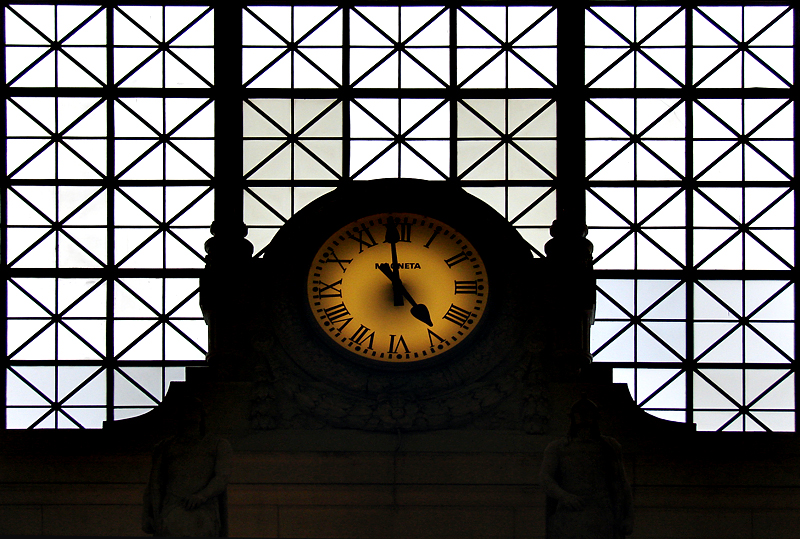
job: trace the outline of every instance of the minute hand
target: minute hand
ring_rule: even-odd
[[[386,234],[385,241],[390,243],[392,258],[391,271],[392,275],[393,288],[394,306],[403,306],[403,295],[400,289],[400,284],[399,267],[397,251],[397,243],[401,239],[394,220],[390,217],[386,225]]]
[[[379,265],[381,272],[389,278],[396,290],[398,290],[412,305],[410,312],[414,317],[431,327],[433,325],[427,308],[424,304],[420,304],[415,301],[402,283],[399,278],[395,278],[389,263],[384,263]]]

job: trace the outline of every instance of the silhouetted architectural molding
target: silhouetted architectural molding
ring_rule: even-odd
[[[232,471],[232,450],[228,441],[205,432],[204,415],[201,400],[192,398],[171,401],[165,400],[167,419],[176,433],[158,443],[154,451],[151,472],[144,496],[142,531],[159,536],[194,536],[227,537],[227,487]]]
[[[620,539],[632,533],[633,523],[632,494],[622,463],[621,445],[614,439],[600,434],[598,423],[598,407],[584,396],[572,406],[570,413],[570,426],[567,436],[551,442],[545,450],[540,478],[547,497],[546,517],[547,539]]]

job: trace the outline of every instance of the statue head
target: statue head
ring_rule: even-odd
[[[569,415],[570,419],[570,425],[568,433],[568,438],[574,438],[581,434],[585,434],[593,438],[600,438],[599,423],[599,407],[584,395],[571,407]]]
[[[172,431],[176,434],[184,435],[197,434],[201,436],[205,435],[205,411],[202,402],[199,398],[191,396],[180,396],[182,397],[171,399],[165,399],[163,403],[165,407],[166,417]]]

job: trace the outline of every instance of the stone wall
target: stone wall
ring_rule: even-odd
[[[551,438],[507,432],[464,431],[401,435],[324,430],[300,432],[265,432],[232,441],[235,452],[235,472],[229,490],[231,536],[343,538],[544,538],[544,498],[537,479],[543,448]],[[800,437],[794,434],[695,433],[675,439],[620,439],[625,453],[625,465],[634,489],[636,521],[633,539],[716,538],[768,539],[797,538],[800,527]],[[139,527],[141,499],[150,464],[149,450],[144,442],[128,440],[102,431],[9,431],[2,434],[0,477],[0,535],[142,535]]]

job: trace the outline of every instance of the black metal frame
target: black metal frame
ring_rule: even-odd
[[[640,397],[638,402],[645,406],[651,397],[685,372],[686,421],[694,422],[693,377],[696,373],[731,401],[732,409],[736,400],[703,374],[702,354],[696,354],[693,346],[695,325],[694,314],[695,286],[703,287],[703,281],[735,280],[740,281],[777,279],[786,283],[781,290],[794,285],[794,312],[780,322],[790,323],[796,318],[798,293],[793,269],[797,261],[797,233],[794,240],[794,259],[786,261],[786,268],[782,270],[745,270],[745,261],[739,270],[702,269],[703,260],[696,262],[694,258],[693,232],[701,228],[693,225],[693,197],[705,187],[779,187],[787,191],[778,200],[788,196],[797,201],[795,177],[787,177],[785,181],[767,182],[744,178],[734,181],[710,181],[697,177],[693,167],[693,107],[706,99],[728,98],[741,99],[743,104],[747,99],[776,98],[786,100],[785,107],[794,104],[794,86],[790,83],[784,88],[699,88],[709,75],[693,81],[693,17],[701,16],[695,4],[644,3],[626,2],[592,2],[592,5],[638,6],[669,5],[680,9],[680,16],[686,16],[685,72],[679,88],[655,89],[587,89],[587,100],[602,98],[675,98],[685,108],[686,120],[684,173],[678,182],[647,182],[637,180],[590,182],[591,187],[645,188],[656,185],[677,186],[681,196],[685,196],[686,223],[677,225],[685,230],[685,252],[672,257],[678,267],[674,270],[655,270],[617,269],[595,270],[602,291],[602,279],[635,279],[636,284],[645,279],[670,279],[676,283],[671,289],[686,285],[685,350],[677,350],[675,355],[682,358],[679,363],[664,363],[609,361],[613,367],[642,368],[675,368],[678,372],[648,396]],[[763,392],[762,396],[791,375],[795,375],[795,390],[798,382],[793,358],[797,357],[798,344],[795,340],[793,351],[780,351],[787,359],[786,363],[745,363],[743,358],[734,358],[728,363],[704,364],[714,369],[741,369],[744,377],[748,370],[779,368],[786,371],[778,380]],[[745,414],[765,431],[770,429],[755,416],[750,415],[749,406],[760,400],[760,396],[750,403],[736,404],[739,412],[718,428],[724,429]],[[642,330],[648,330],[640,321],[649,308],[643,312],[633,311],[626,327],[637,326]],[[768,2],[749,3],[709,2],[701,5],[745,5],[760,6],[767,5],[786,6],[786,3]],[[749,318],[753,313],[736,313],[729,307],[730,314],[739,317],[739,327],[751,327]],[[797,33],[798,14],[795,8],[793,15],[795,28],[794,45],[794,67],[797,74]],[[631,43],[629,53],[638,52],[638,44]],[[630,222],[631,231],[639,232],[638,223]],[[795,210],[793,230],[797,230],[797,214]],[[775,292],[756,312],[775,297]],[[743,228],[745,234],[753,218]],[[734,55],[742,50],[731,47]],[[631,134],[632,144],[638,136]],[[704,259],[723,247],[719,246]],[[797,152],[795,143],[794,155],[796,163]],[[750,144],[746,138],[739,143]],[[724,340],[724,335],[713,346]]]
[[[341,83],[330,89],[296,88],[253,88],[242,86],[241,15],[246,3],[232,2],[214,6],[215,84],[199,89],[156,88],[119,88],[112,84],[97,88],[18,88],[5,84],[5,47],[0,63],[5,98],[32,96],[96,97],[108,104],[107,121],[108,171],[98,186],[111,195],[120,184],[113,171],[114,156],[114,100],[130,97],[202,97],[215,103],[215,173],[206,181],[195,183],[214,191],[215,231],[239,230],[244,222],[242,192],[255,187],[334,187],[340,182],[352,181],[350,151],[350,104],[365,98],[400,99],[434,98],[450,109],[449,170],[443,179],[466,187],[504,189],[507,212],[509,189],[516,187],[542,187],[542,194],[517,216],[507,215],[513,222],[557,189],[556,214],[558,221],[580,230],[585,224],[585,192],[594,185],[584,172],[585,154],[584,106],[595,98],[677,98],[686,108],[686,141],[692,141],[692,105],[705,98],[754,98],[775,97],[793,100],[793,85],[785,89],[724,89],[698,88],[692,81],[692,11],[696,4],[666,2],[598,1],[558,7],[558,49],[557,84],[548,88],[464,88],[457,79],[458,42],[457,23],[459,8],[442,6],[441,15],[449,18],[449,78],[438,88],[362,88],[349,82],[350,54],[343,54]],[[586,10],[595,6],[672,6],[689,14],[686,29],[686,72],[680,88],[650,89],[639,88],[603,89],[584,84],[585,45],[579,37]],[[294,99],[329,99],[342,104],[342,147],[341,180],[305,180],[292,177],[276,180],[251,180],[238,172],[242,157],[242,103],[259,98]],[[465,180],[458,172],[458,107],[471,99],[550,99],[558,108],[557,141],[558,180],[554,174],[542,180]],[[784,271],[705,271],[692,264],[692,225],[686,224],[685,266],[678,270],[597,269],[598,279],[671,279],[687,284],[685,326],[687,349],[693,341],[692,305],[694,290],[691,285],[699,280],[780,278],[795,284],[795,315],[798,310],[796,279],[791,268]],[[200,269],[124,269],[111,262],[101,269],[17,269],[10,266],[3,248],[0,263],[5,281],[20,276],[62,277],[89,276],[105,279],[144,277],[199,277]],[[97,365],[106,369],[108,395],[113,395],[115,358],[113,347],[113,288],[108,284],[106,358]],[[686,198],[686,216],[691,220],[693,199],[688,195],[704,184],[687,173],[679,185]],[[356,2],[338,2],[343,21],[342,48],[349,51],[350,39],[347,29]],[[107,72],[113,74],[113,6],[107,6]],[[114,262],[114,202],[108,200],[107,261]],[[8,192],[3,189],[0,200],[3,223],[0,240],[7,246]],[[520,6],[538,3],[521,1],[497,2],[469,1],[464,6]],[[0,397],[5,404],[7,368],[15,363],[4,356],[0,377]],[[692,421],[692,376],[686,375],[687,421]],[[137,185],[173,186],[187,184],[176,180],[136,181]],[[798,72],[797,31],[800,15],[794,9],[794,69]],[[498,145],[514,145],[512,135],[496,129]],[[602,182],[602,187],[630,187],[642,184],[636,181]],[[687,142],[685,171],[692,171],[692,144]],[[794,178],[779,186],[787,188],[798,202]],[[688,359],[679,372],[695,373],[697,366]],[[637,362],[621,361],[610,363],[619,368],[637,367]],[[110,399],[106,404],[106,419],[113,419],[114,406]],[[307,1],[297,5],[331,6],[333,2]],[[406,1],[395,5],[424,6],[430,2]],[[7,287],[0,287],[0,301],[7,305]],[[753,2],[746,5],[788,5],[784,2]],[[0,123],[6,126],[6,107],[0,108]],[[288,134],[286,145],[299,143],[294,134]],[[793,266],[797,263],[798,239],[796,233]],[[509,50],[498,41],[496,55]],[[0,337],[6,339],[6,324],[0,324]],[[130,5],[163,5],[148,0]],[[728,2],[713,1],[702,5],[732,5]],[[262,5],[289,5],[293,3],[272,1]],[[5,9],[0,16],[0,28],[5,28]],[[169,360],[169,367],[191,363]],[[643,313],[631,313],[632,324]],[[396,144],[404,144],[401,134],[397,134]],[[544,230],[548,226],[536,223],[532,227]],[[6,175],[6,183],[20,184]],[[17,4],[42,3],[25,0]],[[797,357],[798,345],[796,341],[793,357]],[[792,362],[789,373],[797,372]],[[731,182],[740,188],[745,182]],[[693,357],[689,349],[684,358]],[[770,366],[755,364],[756,369]],[[292,44],[291,53],[299,49]],[[80,2],[59,2],[66,5]]]

